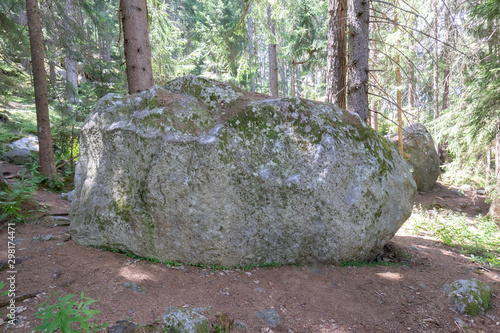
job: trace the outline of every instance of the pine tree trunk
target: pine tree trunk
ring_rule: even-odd
[[[347,65],[346,53],[347,45],[347,37],[346,33],[347,27],[347,0],[329,0],[328,9],[329,19],[328,24],[327,69],[326,80],[326,93],[327,101],[331,103],[335,103],[342,108],[346,109],[346,87]]]
[[[496,188],[496,192],[497,196],[500,194],[500,129],[497,125],[497,132],[495,142],[495,168]],[[497,197],[496,199],[492,201],[488,214],[490,216],[497,220],[500,220],[500,198]]]
[[[50,124],[48,101],[46,75],[44,64],[43,42],[42,35],[42,28],[40,20],[38,4],[37,0],[26,0],[26,5],[29,33],[31,54],[33,73],[37,121],[37,125],[39,144],[39,153],[41,172],[45,177],[52,179],[57,175],[56,171],[52,143]]]
[[[249,64],[252,69],[250,73],[251,81],[251,92],[255,92],[255,73],[253,72],[254,50],[254,45],[253,26],[253,22],[251,16],[251,6],[250,4],[248,8],[247,19],[247,30],[249,41]]]
[[[439,56],[438,47],[438,14],[437,10],[438,8],[436,0],[434,3],[434,12],[435,14],[433,30],[434,32],[434,51],[433,56],[434,60],[433,85],[434,109],[434,119],[437,119],[439,116],[439,95],[438,78],[439,74],[438,69]],[[438,144],[436,136],[434,139],[436,144]]]
[[[78,103],[78,66],[73,37],[74,39],[74,17],[75,9],[72,0],[66,0],[65,5],[65,10],[64,23],[66,40],[65,41],[66,53],[65,58],[66,80],[66,93],[68,102],[72,104]]]
[[[269,66],[270,76],[269,74],[271,97],[274,98],[278,98],[279,96],[278,74],[277,51],[277,46],[275,42],[276,35],[276,31],[275,24],[271,17],[272,15],[271,11],[272,11],[271,5],[268,5],[267,16],[268,14],[268,25],[271,31],[271,41],[269,44]]]
[[[347,103],[349,111],[357,113],[363,121],[367,121],[368,111],[368,67],[369,49],[368,45],[369,37],[369,2],[365,0],[349,0],[349,40],[348,92]]]
[[[124,47],[126,63],[126,68],[129,94],[131,94],[147,90],[153,86],[153,79],[151,59],[151,51],[148,31],[147,4],[146,0],[120,0],[120,8],[124,39]]]

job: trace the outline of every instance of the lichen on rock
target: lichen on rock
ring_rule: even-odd
[[[445,285],[444,289],[448,296],[452,301],[456,310],[460,313],[475,316],[483,313],[489,308],[492,295],[491,288],[485,283],[476,279],[471,279],[467,280],[457,280],[448,285]]]
[[[77,166],[75,180],[75,200],[72,205],[71,236],[80,243],[121,249],[138,255],[182,262],[231,266],[272,262],[295,263],[315,262],[328,263],[373,259],[411,214],[415,185],[408,167],[392,145],[365,124],[357,116],[328,103],[315,102],[299,98],[271,99],[265,95],[249,93],[224,83],[192,76],[174,79],[165,86],[129,96],[108,95],[99,101],[83,127],[80,145],[81,156]]]

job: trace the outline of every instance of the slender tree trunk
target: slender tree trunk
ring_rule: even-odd
[[[68,102],[72,104],[78,103],[78,66],[74,43],[74,17],[75,9],[72,0],[66,0],[65,5],[65,15],[64,19],[65,35],[65,43],[66,53],[65,58],[66,80],[66,93]]]
[[[44,64],[44,60],[42,31],[37,0],[26,0],[26,4],[30,43],[31,55],[33,72],[35,99],[37,118],[37,125],[39,144],[39,153],[41,172],[45,177],[52,179],[57,176],[52,145],[48,101],[46,74]]]
[[[402,107],[401,84],[401,75],[400,60],[400,56],[398,52],[395,57],[396,67],[396,74],[397,96],[397,103],[398,125],[398,148],[401,155],[403,155],[403,130]],[[394,22],[395,20],[396,30],[398,27],[398,16],[396,11]],[[395,5],[396,7],[396,2]]]
[[[286,65],[285,61],[281,61],[280,64],[281,79],[282,91],[282,97],[285,98],[287,97],[287,90],[286,71]]]
[[[111,47],[110,42],[111,44],[111,39],[109,30],[107,30],[106,33],[105,43],[106,43],[105,57],[104,60],[109,63],[111,62]]]
[[[274,98],[278,98],[279,96],[278,74],[277,51],[277,46],[275,42],[276,38],[276,30],[274,20],[271,19],[272,14],[272,10],[271,5],[268,5],[267,15],[268,25],[271,31],[270,41],[269,46],[269,66],[270,76],[269,74],[271,97]]]
[[[449,49],[447,45],[443,45],[443,53],[442,58],[445,64],[445,68],[443,72],[443,90],[442,103],[441,112],[447,109],[449,105],[449,88],[451,72],[450,69],[450,63],[449,65],[450,60]],[[449,11],[445,11],[445,25],[447,28],[451,28],[451,22],[450,15]],[[446,43],[450,43],[450,32],[448,29],[445,33],[444,40]]]
[[[342,108],[346,109],[346,87],[347,65],[346,53],[347,43],[347,37],[346,33],[347,27],[347,0],[329,0],[328,7],[328,13],[329,17],[328,26],[327,66],[326,82],[326,93],[327,101],[331,103],[335,103]]]
[[[363,121],[367,121],[368,111],[368,66],[369,50],[368,46],[369,34],[369,2],[365,0],[349,0],[349,44],[348,89],[347,105],[350,111],[358,114]]]
[[[374,104],[372,115],[372,119],[371,123],[372,127],[375,131],[378,131],[378,112],[377,114],[378,108],[378,102],[377,100]]]
[[[120,8],[124,39],[124,47],[126,63],[126,68],[129,93],[131,94],[143,91],[152,87],[154,83],[153,79],[151,59],[151,51],[148,31],[147,4],[147,0],[120,0]]]
[[[500,194],[500,126],[497,124],[497,132],[495,142],[495,166],[496,188],[496,192]],[[498,199],[492,201],[488,214],[489,215],[497,220],[500,220],[500,199],[496,198]]]
[[[250,4],[248,8],[247,19],[247,29],[249,41],[249,63],[252,70],[250,71],[251,83],[251,92],[255,92],[255,74],[253,70],[254,54],[254,45],[253,26],[253,22],[251,16],[251,6]]]
[[[438,11],[437,0],[434,3],[434,11],[435,15],[433,27],[434,37],[434,59],[433,86],[434,108],[434,119],[437,119],[439,116],[439,94],[438,79],[439,73],[438,64],[439,60],[438,43]],[[438,145],[437,139],[438,138],[433,138]]]
[[[296,95],[296,79],[295,75],[296,71],[296,65],[294,61],[294,57],[292,55],[292,70],[291,79],[292,97],[295,97]]]

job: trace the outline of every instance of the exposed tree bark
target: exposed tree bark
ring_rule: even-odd
[[[40,20],[38,4],[37,0],[26,0],[26,4],[29,33],[35,95],[35,99],[37,118],[37,125],[39,144],[39,153],[41,172],[45,177],[52,179],[57,176],[54,159],[51,134],[47,90],[46,74],[44,64],[44,60],[42,32],[42,28]]]
[[[449,105],[449,87],[451,72],[449,63],[450,59],[449,54],[450,51],[448,46],[443,45],[443,54],[442,58],[445,63],[445,68],[443,72],[443,90],[442,103],[441,112],[447,109]],[[445,13],[445,27],[451,27],[450,13],[448,10]],[[444,37],[444,41],[449,44],[450,40],[450,32],[446,30],[446,36]]]
[[[253,22],[251,16],[250,18],[251,12],[251,5],[250,3],[248,7],[247,18],[247,30],[249,41],[249,62],[250,66],[252,69],[250,74],[251,78],[251,92],[255,92],[255,74],[253,71],[254,45],[253,26]]]
[[[346,33],[347,27],[347,0],[329,0],[328,7],[328,13],[329,17],[328,26],[327,66],[326,83],[326,93],[327,101],[331,103],[335,103],[342,108],[346,109],[346,87],[347,65],[346,52],[347,54],[347,37]]]
[[[66,81],[66,92],[68,103],[75,104],[79,102],[78,93],[78,66],[74,43],[74,17],[75,9],[72,0],[66,0],[65,5],[64,28],[65,26],[65,42],[66,52],[65,59]]]
[[[439,74],[438,63],[439,59],[438,44],[438,11],[437,0],[434,3],[434,12],[435,14],[433,27],[434,37],[434,48],[433,57],[434,63],[433,82],[433,86],[434,108],[434,119],[437,119],[439,116],[439,95],[438,78]],[[434,139],[436,144],[438,144],[436,136]]]
[[[398,149],[400,154],[403,155],[403,133],[402,128],[403,130],[402,107],[401,84],[401,75],[400,60],[400,56],[398,52],[395,57],[396,67],[396,74],[397,96],[397,103],[398,125]],[[398,28],[397,23],[398,25],[398,16],[396,12],[394,20],[396,25],[396,29]]]
[[[500,193],[500,137],[500,126],[497,124],[497,132],[495,142],[495,166],[496,188],[497,193]],[[497,199],[493,200],[489,210],[488,215],[496,219],[496,220],[500,220],[500,198],[495,198]]]
[[[286,65],[285,61],[281,61],[280,64],[281,79],[282,91],[282,97],[285,98],[287,97],[287,90],[286,71]]]
[[[348,54],[349,58],[348,75],[348,91],[347,104],[350,111],[358,114],[363,121],[367,121],[368,111],[368,66],[369,50],[368,46],[369,34],[369,2],[365,0],[349,0],[349,47]]]
[[[269,74],[270,82],[270,89],[272,98],[279,98],[278,70],[277,53],[277,46],[275,42],[276,36],[276,28],[274,20],[271,19],[272,14],[272,10],[271,5],[268,5],[267,15],[268,25],[271,31],[271,40],[269,44],[269,66],[270,76]]]
[[[123,31],[124,39],[124,49],[125,53],[127,77],[129,93],[131,94],[143,91],[152,87],[154,83],[153,79],[151,59],[151,52],[148,29],[147,8],[147,4],[146,0],[120,0],[120,8]]]

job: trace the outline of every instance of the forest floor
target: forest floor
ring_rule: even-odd
[[[70,205],[58,195],[44,190],[37,190],[36,199],[47,207],[44,215],[26,224],[19,224],[15,226],[16,249],[16,295],[28,295],[27,299],[17,301],[18,310],[16,325],[0,324],[0,332],[30,332],[42,322],[32,315],[42,303],[48,300],[52,304],[57,298],[51,295],[81,294],[99,301],[90,307],[101,312],[92,318],[97,323],[114,323],[119,320],[127,320],[144,326],[137,332],[162,332],[155,323],[159,322],[164,309],[170,306],[206,308],[205,315],[214,323],[217,313],[222,312],[235,323],[232,332],[500,332],[500,297],[493,297],[492,308],[485,314],[473,317],[458,314],[443,291],[444,285],[458,279],[480,279],[496,289],[495,294],[500,290],[500,270],[473,263],[457,251],[428,236],[397,234],[388,245],[385,257],[398,264],[387,266],[377,265],[370,267],[345,267],[328,265],[286,266],[245,270],[215,270],[189,266],[169,267],[162,264],[131,258],[125,255],[82,246],[70,239],[67,223],[54,221],[53,216],[63,216],[68,213]],[[485,196],[472,189],[464,190],[464,197],[451,187],[438,183],[433,191],[416,195],[416,205],[421,205],[423,209],[437,209],[460,210],[472,217],[488,211]],[[280,325],[272,328],[255,313],[271,308],[280,316]],[[5,227],[0,230],[0,260],[7,261],[8,232]],[[4,174],[17,172],[14,166],[3,164]],[[10,274],[5,268],[0,274],[0,281],[6,281]],[[6,306],[2,306],[0,313],[5,319]],[[0,298],[0,302],[7,300],[5,296]]]

